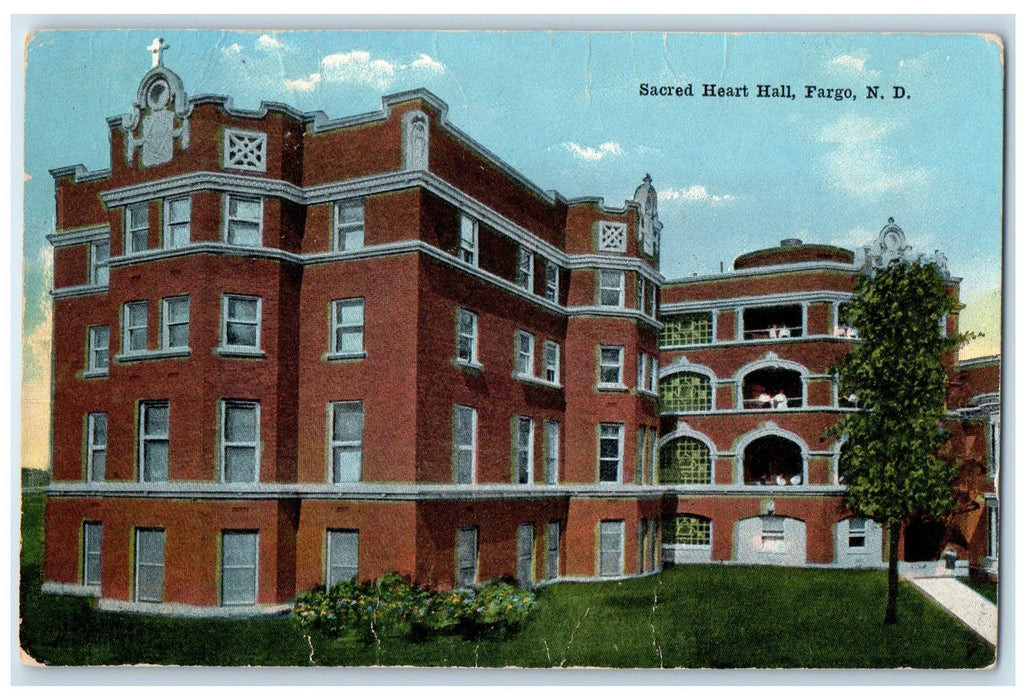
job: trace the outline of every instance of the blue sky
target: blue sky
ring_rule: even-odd
[[[918,250],[946,252],[952,273],[963,278],[964,328],[988,334],[965,350],[964,356],[998,352],[1002,215],[1002,47],[996,40],[976,35],[910,34],[731,34],[451,32],[251,32],[130,30],[38,33],[27,44],[25,154],[25,381],[39,383],[37,406],[48,383],[50,251],[44,237],[53,230],[53,186],[49,168],[80,163],[94,170],[110,166],[106,117],[129,112],[139,80],[151,65],[147,47],[158,34],[170,44],[164,63],[182,77],[187,94],[229,94],[238,107],[256,107],[262,99],[339,117],[379,109],[382,95],[424,86],[448,103],[451,122],[540,186],[568,197],[599,195],[615,206],[630,196],[646,172],[652,175],[664,224],[662,270],[669,278],[715,272],[745,251],[775,245],[784,237],[855,247],[868,243],[892,215]],[[797,99],[640,97],[640,82],[664,85],[723,85],[790,84]],[[805,99],[805,85],[854,89],[856,100]],[[903,85],[910,99],[865,100],[866,85]]]

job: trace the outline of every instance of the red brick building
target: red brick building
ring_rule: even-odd
[[[734,273],[665,286],[660,310],[658,199],[648,176],[621,208],[542,191],[447,121],[445,104],[423,89],[386,97],[379,112],[334,120],[274,103],[239,111],[223,96],[189,97],[154,45],[154,67],[141,80],[132,113],[110,119],[111,168],[98,172],[77,166],[55,169],[57,218],[54,246],[54,370],[52,479],[46,511],[45,591],[98,596],[101,607],[179,613],[272,610],[314,586],[397,571],[442,588],[513,574],[523,582],[644,575],[667,561],[721,560],[852,566],[880,564],[880,531],[862,522],[863,551],[855,552],[859,529],[839,509],[843,487],[836,479],[836,447],[818,437],[845,408],[825,370],[857,340],[837,334],[855,270],[849,250],[802,245],[740,257]],[[775,325],[792,335],[762,338]]]

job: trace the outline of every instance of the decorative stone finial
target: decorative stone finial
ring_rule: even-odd
[[[158,37],[154,39],[150,46],[146,48],[152,53],[152,68],[163,66],[163,51],[169,49],[170,45],[165,43],[163,38]]]

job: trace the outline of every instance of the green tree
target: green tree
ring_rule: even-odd
[[[942,360],[963,342],[963,336],[947,336],[940,330],[945,314],[956,311],[958,302],[946,290],[944,279],[933,264],[894,262],[887,267],[856,277],[855,298],[848,308],[848,320],[856,327],[862,340],[839,366],[840,389],[844,395],[855,394],[860,411],[847,415],[827,434],[847,437],[841,471],[847,488],[845,506],[887,527],[889,543],[888,598],[884,623],[897,623],[898,545],[902,530],[912,516],[943,517],[956,507],[951,485],[959,467],[937,457],[945,438],[943,434],[947,373]]]

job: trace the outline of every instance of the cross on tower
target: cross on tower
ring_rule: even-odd
[[[148,48],[152,55],[152,67],[154,68],[163,65],[163,51],[169,49],[170,45],[165,43],[163,39],[158,37],[154,39],[152,43]]]

